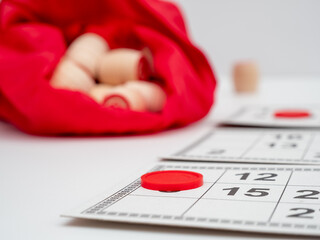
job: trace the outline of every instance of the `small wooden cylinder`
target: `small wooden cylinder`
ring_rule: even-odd
[[[166,95],[165,93],[159,85],[151,82],[143,81],[132,81],[128,82],[124,85],[126,88],[133,89],[139,92],[143,97],[146,103],[147,110],[153,112],[158,112],[162,110],[166,100]]]
[[[258,86],[259,73],[257,64],[254,62],[240,62],[236,64],[235,65],[233,71],[233,77],[234,85],[236,92],[241,93],[252,93],[256,91]]]
[[[63,89],[75,90],[80,91],[86,93],[94,86],[95,82],[93,78],[85,71],[71,60],[64,58],[59,62],[54,72],[50,82],[53,87]]]
[[[141,51],[130,49],[115,49],[110,51],[102,56],[99,62],[98,71],[98,80],[99,82],[111,85],[117,85],[122,84],[128,81],[136,80],[141,79],[139,80],[147,79],[150,74],[151,68],[149,61],[144,56]]]
[[[92,88],[89,94],[94,100],[103,105],[107,107],[113,107],[125,109],[130,109],[134,111],[146,111],[146,104],[144,99],[138,91],[132,89],[128,89],[122,86],[117,87],[113,87],[103,84],[99,84]]]
[[[92,75],[90,76],[96,77],[97,71],[98,62],[100,58],[109,48],[108,43],[100,36],[96,34],[92,33],[87,33],[80,36],[73,41],[67,50],[66,56],[71,59],[75,62],[80,66],[88,71]]]

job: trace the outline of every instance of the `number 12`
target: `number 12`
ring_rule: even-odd
[[[259,174],[257,175],[259,176],[264,176],[262,177],[253,179],[256,181],[275,181],[275,176],[276,178],[277,174],[271,173],[261,173]],[[234,174],[237,176],[241,176],[240,180],[247,180],[248,176],[249,178],[250,173],[241,173],[239,174]]]

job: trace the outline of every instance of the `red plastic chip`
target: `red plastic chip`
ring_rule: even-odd
[[[141,186],[147,189],[154,190],[171,192],[176,191],[187,190],[197,188],[203,185],[203,178],[202,174],[194,172],[189,171],[171,170],[166,171],[160,171],[152,172],[145,174],[141,177]]]
[[[311,116],[310,112],[303,110],[280,110],[282,111],[277,111],[274,113],[274,117],[279,118],[306,118]]]

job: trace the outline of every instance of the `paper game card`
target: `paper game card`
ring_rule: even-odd
[[[115,190],[107,192],[74,210],[68,212],[62,215],[68,217],[132,223],[215,229],[284,234],[320,236],[320,166],[282,165],[271,165],[203,163],[161,162],[141,172],[121,186],[116,186]],[[203,185],[194,189],[170,192],[151,190],[142,187],[140,176],[149,171],[163,171],[167,170],[191,171],[203,175]]]
[[[209,132],[199,139],[195,140],[184,148],[179,151],[163,158],[170,160],[199,161],[234,162],[262,163],[295,164],[320,164],[320,131],[309,130],[276,129],[248,128],[219,128]]]
[[[237,126],[244,126],[267,127],[279,127],[320,128],[320,106],[295,106],[297,107],[289,106],[248,106],[240,109],[233,114],[227,119],[222,124]]]

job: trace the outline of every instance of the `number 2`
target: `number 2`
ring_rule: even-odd
[[[303,199],[319,199],[319,197],[312,197],[310,196],[318,195],[320,193],[319,191],[311,190],[300,190],[296,192],[298,193],[311,192],[308,194],[302,195],[294,197],[294,198]]]
[[[288,217],[303,218],[313,218],[313,216],[305,216],[311,214],[315,212],[315,210],[307,208],[293,208],[289,210],[296,211],[300,211],[301,209],[301,212],[294,214],[286,216]]]

